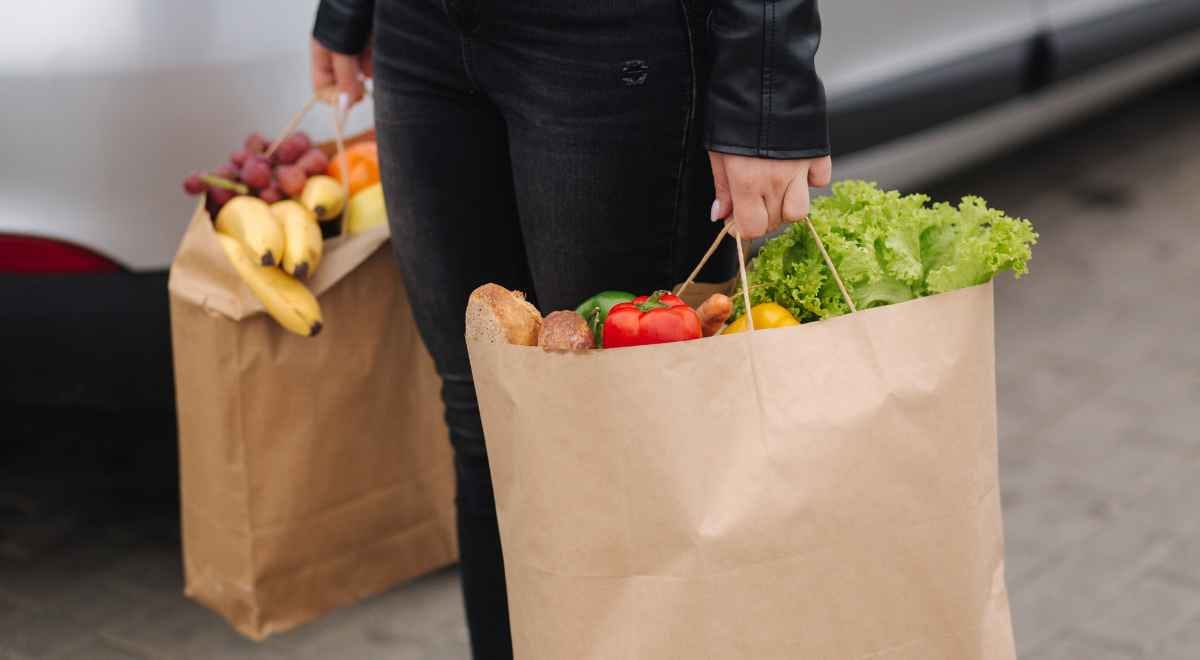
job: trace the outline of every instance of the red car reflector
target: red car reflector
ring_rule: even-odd
[[[0,273],[54,274],[59,273],[104,273],[121,271],[120,267],[112,261],[94,252],[72,244],[45,238],[4,234],[0,234]]]

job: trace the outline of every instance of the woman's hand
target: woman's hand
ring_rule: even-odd
[[[827,156],[811,159],[781,160],[741,156],[709,151],[717,198],[713,205],[711,217],[713,221],[731,217],[743,238],[756,238],[775,229],[784,222],[793,222],[806,217],[809,211],[809,186],[820,187],[829,185],[831,178],[831,158]]]
[[[364,91],[363,80],[372,77],[372,68],[371,49],[369,45],[362,53],[355,55],[347,55],[331,51],[313,38],[310,45],[311,56],[311,74],[314,93],[333,87],[340,93],[346,93],[350,106],[362,99]]]

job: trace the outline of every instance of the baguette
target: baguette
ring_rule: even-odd
[[[526,300],[521,291],[510,291],[500,285],[489,283],[481,286],[470,294],[466,311],[466,340],[488,343],[505,343],[529,346],[537,346],[542,320],[540,312]]]

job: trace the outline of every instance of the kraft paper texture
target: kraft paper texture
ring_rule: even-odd
[[[223,615],[239,632],[258,640],[456,561],[452,457],[442,416],[440,381],[418,335],[400,276],[386,245],[387,228],[326,243],[325,257],[312,283],[326,319],[321,334],[311,339],[286,332],[267,316],[233,269],[214,237],[209,215],[199,206],[172,266],[169,286],[180,445],[183,544],[187,595]]]
[[[1006,588],[998,479],[992,286],[986,285],[793,327],[676,343],[565,355],[509,345],[471,344],[471,358],[486,434],[499,512],[516,657],[522,660],[1012,660],[1015,654]]]

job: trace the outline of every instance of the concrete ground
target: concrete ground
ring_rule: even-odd
[[[998,283],[998,355],[1003,497],[1007,536],[1008,578],[1021,657],[1027,660],[1200,659],[1200,342],[1196,342],[1200,313],[1200,81],[1172,86],[1075,129],[935,186],[936,199],[976,193],[1012,213],[1033,219],[1042,235],[1028,279]],[[0,445],[0,659],[266,658],[433,659],[468,657],[454,570],[441,572],[259,645],[243,640],[215,616],[182,597],[172,455],[168,443],[144,441],[170,436],[169,422],[150,415],[110,417],[27,415]],[[96,441],[97,428],[120,429],[119,440]]]

